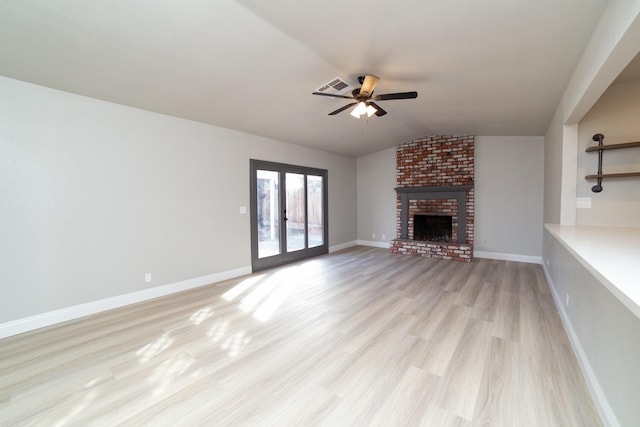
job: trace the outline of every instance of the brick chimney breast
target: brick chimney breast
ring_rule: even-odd
[[[392,241],[391,251],[398,253],[471,262],[474,228],[474,135],[432,135],[400,145],[396,148],[397,220],[397,238]],[[433,242],[414,239],[413,227],[415,215],[440,215],[452,217],[451,242]],[[459,227],[459,218],[464,218],[464,228]],[[462,230],[463,236],[458,236],[458,230]],[[404,210],[402,200],[404,196],[405,202]]]

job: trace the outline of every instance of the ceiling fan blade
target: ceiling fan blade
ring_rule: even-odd
[[[371,96],[379,79],[378,77],[370,75],[366,75],[362,84],[360,91],[361,95],[366,93],[366,96]]]
[[[371,105],[377,110],[375,114],[377,116],[383,116],[387,114],[387,112],[374,102],[369,102],[370,106]]]
[[[348,99],[356,99],[352,97],[354,96],[347,96],[343,95],[331,94],[318,92],[314,92],[311,94],[316,95],[325,96],[330,97]]]
[[[377,95],[371,99],[378,101],[387,100],[406,99],[410,99],[417,98],[417,92],[413,91],[411,92],[405,92],[397,93],[383,94]]]
[[[356,105],[359,102],[355,102],[346,105],[328,114],[329,115],[335,115],[347,109],[352,106]]]

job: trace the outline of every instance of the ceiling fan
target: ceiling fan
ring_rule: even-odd
[[[358,118],[366,113],[370,117],[374,114],[379,117],[388,113],[373,101],[378,101],[404,99],[410,99],[417,98],[417,91],[373,95],[374,89],[380,78],[370,75],[357,77],[362,88],[357,88],[352,91],[352,96],[341,95],[317,92],[311,94],[337,98],[351,99],[356,100],[328,114],[329,115],[335,115],[355,105],[356,107],[350,114]]]

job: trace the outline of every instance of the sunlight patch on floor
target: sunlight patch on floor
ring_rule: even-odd
[[[72,422],[74,418],[83,412],[89,405],[98,396],[98,392],[96,390],[92,390],[83,395],[82,401],[75,405],[65,416],[58,420],[52,425],[56,427],[62,427],[68,425]],[[90,388],[96,380],[90,382],[85,385],[85,388]]]
[[[145,363],[155,356],[159,354],[167,348],[173,343],[173,339],[165,332],[163,335],[150,343],[141,348],[136,352],[136,356],[138,356],[141,363]]]
[[[241,299],[239,306],[245,313],[253,312],[253,317],[263,322],[268,321],[297,288],[318,279],[318,272],[322,265],[316,261],[312,260],[307,262],[280,270],[267,276],[263,274],[246,279],[221,296],[229,302],[253,286],[253,290]]]
[[[215,343],[219,342],[224,336],[228,328],[229,321],[225,320],[219,320],[214,323],[208,331],[207,334],[208,336],[212,337],[212,341]]]
[[[148,381],[151,383],[156,385],[152,392],[154,396],[160,395],[194,363],[195,359],[192,357],[180,354],[173,357],[164,362],[154,370]]]
[[[191,315],[190,320],[195,326],[199,325],[205,320],[211,317],[214,313],[214,311],[210,308],[212,307],[206,307],[197,311]]]
[[[229,357],[234,357],[238,355],[241,349],[245,347],[251,340],[250,336],[245,336],[245,331],[239,331],[226,339],[221,346],[221,349],[226,350]]]
[[[239,307],[245,312],[251,312],[260,302],[262,300],[267,297],[272,290],[277,286],[280,280],[279,277],[282,274],[286,274],[286,270],[275,274],[274,274],[264,281],[241,300]]]
[[[277,286],[277,287],[258,307],[253,314],[253,317],[263,322],[268,321],[280,306],[294,290],[294,283],[284,281]]]
[[[244,280],[223,294],[221,297],[227,301],[233,301],[234,299],[260,281],[261,279],[265,277],[265,273],[260,275],[253,276]]]

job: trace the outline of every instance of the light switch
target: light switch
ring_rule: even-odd
[[[577,197],[576,200],[576,208],[591,208],[591,197]]]
[[[245,206],[240,206],[240,214],[247,214],[247,207]]]

